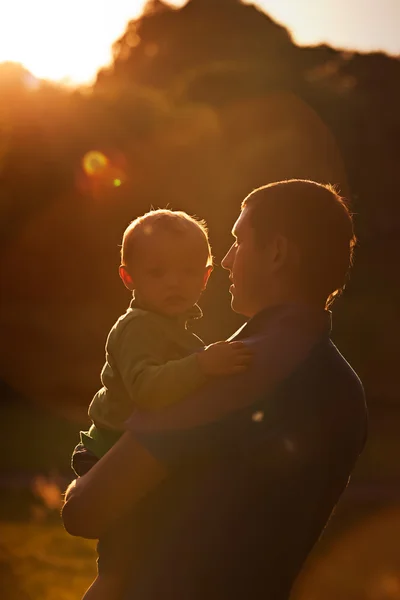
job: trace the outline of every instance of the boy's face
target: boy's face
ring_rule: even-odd
[[[128,285],[122,274],[125,285],[135,292],[135,297],[145,307],[156,312],[169,316],[181,315],[196,304],[207,283],[212,267],[207,267],[207,257],[206,245],[199,235],[193,235],[189,233],[180,233],[165,231],[159,231],[148,234],[144,232],[139,234],[135,246],[135,260],[129,270],[132,285]]]

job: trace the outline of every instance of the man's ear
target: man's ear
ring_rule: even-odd
[[[125,286],[128,290],[133,291],[134,289],[134,283],[132,278],[127,269],[125,265],[120,265],[119,270],[119,275]]]
[[[288,238],[280,234],[275,237],[271,252],[271,263],[273,271],[277,271],[287,264],[288,260],[290,259],[289,255],[290,251]]]
[[[211,265],[210,265],[206,267],[204,275],[203,284],[203,291],[205,290],[210,276],[213,270],[213,266]]]

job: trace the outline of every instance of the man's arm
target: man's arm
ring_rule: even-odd
[[[303,362],[318,338],[319,332],[306,329],[306,333],[289,319],[287,324],[281,321],[266,335],[247,338],[247,343],[255,352],[254,360],[248,371],[212,381],[199,391],[178,404],[155,411],[135,411],[127,423],[128,430],[109,452],[93,467],[89,473],[74,483],[67,494],[63,515],[66,528],[71,534],[85,537],[98,538],[117,519],[134,507],[136,503],[159,484],[166,476],[168,471],[185,462],[193,469],[197,460],[229,451],[229,440],[238,440],[241,435],[241,430],[251,423],[256,400],[264,396]],[[265,415],[263,422],[272,428],[270,434],[276,437],[270,416]],[[247,409],[249,413],[245,415],[241,412]],[[142,446],[138,440],[143,440]]]
[[[121,516],[130,511],[140,499],[159,484],[165,477],[167,473],[166,468],[159,462],[141,445],[136,441],[131,433],[127,432],[121,438],[112,448],[88,473],[71,484],[66,492],[65,503],[62,510],[62,516],[65,528],[72,535],[97,539]]]

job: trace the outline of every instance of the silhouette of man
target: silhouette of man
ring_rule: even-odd
[[[231,339],[242,340],[253,352],[252,366],[244,373],[209,382],[204,388],[179,404],[157,412],[135,412],[126,424],[126,433],[89,473],[71,484],[63,511],[65,527],[74,535],[97,538],[124,515],[137,543],[132,563],[132,578],[125,595],[126,600],[209,600],[256,599],[287,600],[294,581],[310,551],[320,535],[347,482],[365,441],[367,417],[363,389],[357,376],[330,340],[331,318],[328,308],[343,286],[351,261],[354,242],[352,219],[344,201],[331,188],[310,181],[292,180],[261,187],[247,197],[233,229],[234,242],[221,264],[230,274],[233,310],[247,317],[247,322]]]

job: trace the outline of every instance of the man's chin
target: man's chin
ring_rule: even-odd
[[[241,309],[240,301],[238,301],[237,297],[235,297],[232,293],[231,300],[231,309],[236,313],[240,314],[244,314]]]
[[[234,312],[243,316],[248,319],[252,316],[246,308],[245,304],[236,296],[231,292],[231,308]]]

